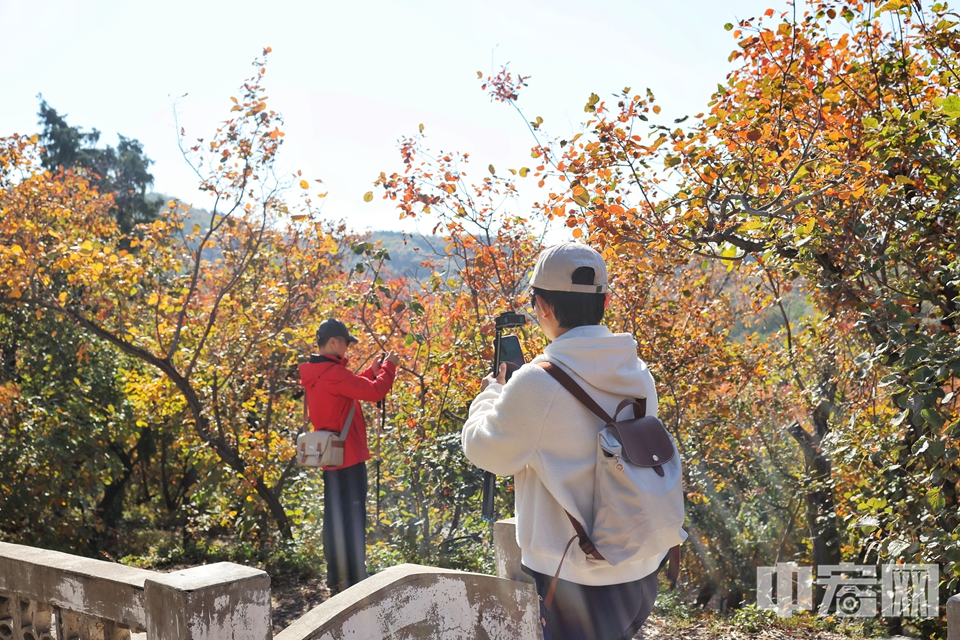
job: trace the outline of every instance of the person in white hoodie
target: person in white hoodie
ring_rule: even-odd
[[[574,531],[565,511],[581,523],[590,523],[593,513],[597,441],[601,421],[536,363],[547,361],[567,372],[594,400],[609,411],[625,398],[646,398],[647,415],[657,415],[657,392],[646,364],[637,357],[637,343],[630,334],[616,334],[600,324],[609,299],[606,268],[600,253],[582,243],[565,243],[545,249],[539,257],[531,279],[531,307],[545,336],[552,341],[542,354],[514,372],[509,382],[505,382],[505,367],[482,381],[482,390],[471,405],[461,438],[466,457],[477,466],[501,476],[514,476],[517,535],[523,570],[534,578],[539,596],[544,640],[633,638],[652,611],[658,588],[657,574],[668,553],[633,558],[614,564],[588,557],[576,547],[566,554],[549,611],[543,601]]]

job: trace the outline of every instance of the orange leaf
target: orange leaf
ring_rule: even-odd
[[[306,190],[307,189],[309,188],[309,183],[305,180],[301,180],[300,183],[299,182],[301,188]]]

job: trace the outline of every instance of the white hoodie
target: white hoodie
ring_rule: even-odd
[[[552,577],[560,563],[566,545],[575,532],[564,510],[589,528],[592,521],[598,433],[604,424],[536,363],[548,360],[562,367],[611,416],[623,398],[647,398],[647,415],[657,415],[657,396],[652,377],[645,363],[637,357],[637,344],[630,334],[615,334],[601,324],[573,328],[554,340],[537,359],[515,371],[507,385],[491,384],[473,400],[462,434],[463,449],[468,459],[477,466],[501,476],[515,475],[517,538],[524,566]],[[588,557],[573,544],[562,566],[560,578],[584,585],[610,585],[639,580],[656,570],[666,553],[623,561],[615,565]]]

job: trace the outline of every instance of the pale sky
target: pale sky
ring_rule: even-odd
[[[0,57],[3,61],[0,135],[37,132],[38,93],[75,126],[100,129],[102,143],[116,145],[118,133],[138,139],[153,160],[154,190],[207,206],[177,148],[173,103],[190,138],[211,136],[219,122],[226,118],[239,84],[253,72],[250,63],[267,45],[273,48],[265,78],[270,107],[284,114],[286,138],[279,168],[325,180],[324,216],[347,219],[353,229],[412,229],[378,193],[372,204],[361,199],[379,173],[401,169],[396,140],[424,125],[432,148],[470,152],[473,175],[481,179],[490,163],[501,173],[530,163],[531,139],[518,113],[482,93],[476,71],[487,75],[509,61],[512,71],[531,77],[518,102],[529,118],[544,117],[544,129],[555,135],[572,135],[584,118],[583,106],[592,91],[605,98],[629,85],[636,93],[651,87],[663,109],[663,122],[704,111],[710,95],[732,67],[727,58],[737,44],[723,24],[762,14],[769,7],[786,10],[785,0],[693,0],[673,2],[595,0],[591,2],[502,0],[484,2],[388,1],[341,3],[327,2],[170,1],[162,2],[0,0]]]

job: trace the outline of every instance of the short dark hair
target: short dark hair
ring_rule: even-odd
[[[544,303],[551,307],[558,320],[560,328],[571,329],[579,326],[596,325],[600,324],[604,316],[606,295],[602,293],[589,293],[550,291],[537,288],[532,288],[533,294],[540,297]],[[595,271],[590,267],[577,267],[572,276],[572,284],[579,284],[594,285]]]
[[[323,349],[328,342],[333,338],[338,336],[328,336],[317,339],[317,344],[319,349]]]

